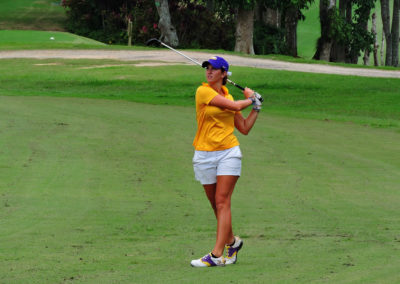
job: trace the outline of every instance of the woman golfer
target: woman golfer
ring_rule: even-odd
[[[229,66],[226,60],[221,57],[215,56],[201,64],[206,70],[206,78],[208,83],[204,83],[196,91],[196,113],[198,129],[193,143],[195,150],[193,161],[194,170],[196,179],[202,184],[213,209],[217,220],[217,233],[215,246],[210,253],[199,259],[190,261],[193,267],[201,267],[222,266],[226,264],[234,264],[237,259],[237,254],[244,242],[233,234],[231,219],[231,197],[236,183],[241,173],[241,160],[242,156],[238,140],[233,134],[235,126],[241,133],[247,135],[255,123],[262,103],[255,98],[253,90],[246,88],[243,92],[246,99],[234,101],[225,85],[227,81]],[[247,118],[243,117],[240,111],[251,105],[254,107]],[[227,252],[224,258],[224,248]]]

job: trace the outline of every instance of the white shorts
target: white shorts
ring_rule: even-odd
[[[193,164],[195,175],[196,180],[200,181],[201,184],[215,184],[217,181],[217,176],[223,175],[240,176],[241,174],[241,163],[242,155],[239,145],[229,149],[218,151],[195,151],[193,159]]]

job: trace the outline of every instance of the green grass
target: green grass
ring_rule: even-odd
[[[298,36],[297,35],[298,41],[297,43],[298,47],[298,55],[303,58],[307,59],[311,59],[315,54],[316,46],[317,41],[320,36],[320,31],[319,8],[319,1],[317,1],[312,5],[311,5],[309,9],[302,11],[305,16],[305,21],[299,21],[297,30]]]
[[[189,261],[206,253],[213,245],[215,226],[213,214],[199,184],[194,181],[191,164],[195,117],[193,107],[149,105],[117,100],[42,97],[0,96],[0,249],[0,281],[4,283],[176,283],[219,282],[255,283],[398,283],[400,232],[398,215],[400,170],[399,143],[400,134],[390,130],[365,127],[358,125],[293,118],[262,113],[250,136],[239,136],[245,158],[243,174],[233,196],[233,216],[235,232],[244,238],[245,245],[235,266],[215,269],[194,269],[189,266]]]
[[[70,48],[104,48],[106,45],[100,42],[87,38],[65,32],[45,31],[17,30],[0,30],[0,50],[31,49]]]
[[[230,267],[211,269],[194,269],[189,266],[190,260],[202,256],[212,248],[215,237],[215,219],[201,187],[194,179],[191,163],[193,152],[191,143],[196,130],[195,122],[194,95],[197,85],[204,80],[202,72],[194,66],[139,67],[130,62],[108,60],[18,59],[2,59],[0,63],[1,82],[0,87],[0,283],[196,283],[200,282],[267,283],[399,283],[400,227],[398,214],[400,174],[400,97],[398,93],[400,80],[312,74],[239,67],[232,67],[234,81],[240,84],[244,82],[264,95],[266,102],[257,122],[249,136],[238,135],[244,155],[243,172],[233,196],[233,229],[246,241],[237,264]],[[233,96],[241,98],[239,91],[230,86]]]
[[[133,46],[109,45],[87,38],[66,32],[48,31],[22,30],[0,30],[0,50],[30,50],[53,49],[96,49],[119,50],[136,50],[151,49],[143,46]],[[52,36],[54,40],[51,39]]]
[[[2,76],[2,83],[0,87],[0,95],[75,97],[118,99],[155,104],[165,104],[187,106],[192,105],[196,86],[193,82],[201,82],[204,78],[203,74],[197,67],[180,65],[172,66],[144,67],[136,67],[132,64],[140,62],[124,62],[108,60],[65,60],[59,59],[43,60],[10,59],[3,60],[0,69]],[[263,70],[241,67],[232,67],[233,73],[232,80],[240,84],[244,82],[265,96],[266,102],[264,107],[269,113],[273,113],[298,117],[346,121],[385,127],[399,127],[398,119],[400,115],[398,88],[400,88],[400,81],[396,79],[373,78],[317,74],[281,71]],[[232,93],[238,98],[242,97],[240,92],[231,86]]]
[[[7,29],[52,30],[64,31],[64,22],[66,18],[65,11],[61,5],[59,0],[42,0],[38,1],[32,0],[2,0],[0,3],[0,29]]]

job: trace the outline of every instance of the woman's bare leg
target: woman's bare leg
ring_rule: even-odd
[[[214,201],[214,206],[212,205],[215,209],[217,220],[217,237],[215,246],[212,252],[214,255],[218,257],[222,255],[226,244],[233,242],[234,238],[232,230],[231,211],[231,198],[234,188],[239,177],[237,176],[217,176],[217,182],[215,190],[214,199],[212,197],[212,189],[208,189],[208,193],[210,193],[211,199],[209,197],[210,203]],[[207,198],[209,196],[206,189]]]
[[[211,205],[211,206],[214,211],[215,216],[217,217],[216,205],[215,202],[216,184],[206,184],[208,185],[203,185],[206,195]]]
[[[217,211],[215,199],[216,191],[217,184],[211,184],[207,185],[203,185],[207,197],[214,211],[215,216],[217,219],[218,221],[217,215]],[[232,229],[232,226],[230,226],[230,230],[229,235],[231,236],[226,244],[230,244],[234,241],[234,237]]]

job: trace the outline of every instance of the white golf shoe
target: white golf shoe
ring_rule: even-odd
[[[191,266],[196,267],[207,267],[220,266],[224,266],[225,264],[225,260],[223,256],[216,258],[212,257],[211,253],[210,253],[199,259],[193,260],[191,262]]]
[[[233,245],[231,246],[227,245],[225,246],[226,252],[226,258],[225,256],[226,261],[225,264],[227,265],[231,264],[235,264],[237,260],[237,256],[238,252],[242,247],[243,245],[243,241],[237,236],[235,236],[235,241]]]

